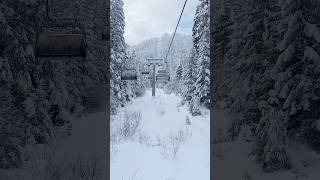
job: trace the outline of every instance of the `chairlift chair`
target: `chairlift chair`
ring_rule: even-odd
[[[44,33],[40,35],[38,39],[36,51],[37,57],[59,57],[63,56],[72,57],[80,57],[85,58],[86,56],[86,43],[84,38],[83,35],[79,34],[74,34],[54,33]]]
[[[170,76],[161,76],[157,75],[156,78],[157,81],[170,81]]]
[[[145,69],[143,70],[142,70],[141,74],[146,75],[150,74],[150,71],[146,69]]]
[[[124,70],[121,74],[121,80],[137,80],[137,71],[134,69],[128,69]]]
[[[49,1],[47,0],[47,21],[44,32],[37,33],[37,39],[35,51],[36,57],[79,57],[86,58],[86,52],[87,46],[85,34],[83,27],[81,27],[79,21],[82,20],[73,18],[68,18],[52,19],[49,15]],[[71,27],[71,31],[66,29],[70,29]]]
[[[159,74],[163,74],[166,73],[164,74],[170,73],[165,70],[158,70],[157,73]]]
[[[170,81],[170,73],[165,70],[158,70],[158,72],[156,76],[157,81],[158,80],[161,80]]]

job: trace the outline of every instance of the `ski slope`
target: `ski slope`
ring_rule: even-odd
[[[151,97],[151,91],[147,91],[143,97],[136,98],[133,102],[124,108],[120,109],[118,115],[112,117],[111,128],[111,133],[115,132],[114,128],[121,122],[125,113],[132,112],[141,113],[141,128],[139,132],[131,138],[112,143],[110,166],[111,174],[111,180],[193,180],[197,179],[202,180],[210,180],[210,123],[209,121],[210,115],[208,110],[204,110],[204,116],[192,117],[189,113],[186,106],[179,106],[180,98],[173,94],[166,94],[160,89],[156,89],[156,97]],[[177,136],[180,132],[184,137],[178,149],[175,158],[172,152],[173,146],[170,142],[170,137]],[[187,115],[190,121],[190,125],[186,124]]]

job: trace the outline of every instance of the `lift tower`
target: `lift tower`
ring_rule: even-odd
[[[147,58],[148,64],[150,66],[152,66],[152,84],[151,82],[152,86],[152,96],[155,96],[155,91],[156,77],[155,72],[156,68],[154,67],[161,65],[161,64],[163,60],[162,58]]]

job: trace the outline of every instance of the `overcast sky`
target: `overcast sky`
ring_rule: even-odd
[[[125,28],[125,35],[126,42],[130,45],[134,45],[139,43],[145,40],[155,37],[160,37],[165,33],[173,34],[173,33],[185,0],[123,0],[124,4],[124,8],[125,20],[126,23]],[[192,33],[193,20],[197,4],[199,3],[198,0],[188,0],[179,26],[177,31],[181,33],[190,34]]]

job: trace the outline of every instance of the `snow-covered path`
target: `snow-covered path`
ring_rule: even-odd
[[[142,129],[137,138],[122,141],[114,144],[114,153],[111,154],[111,180],[193,180],[198,179],[205,180],[209,180],[210,174],[210,130],[209,113],[207,110],[205,115],[197,117],[192,117],[185,106],[178,107],[179,102],[181,101],[180,97],[173,94],[166,94],[161,90],[157,88],[156,97],[151,97],[151,91],[147,91],[143,97],[138,98],[129,105],[119,111],[118,115],[111,118],[118,119],[111,122],[111,127],[115,127],[118,120],[127,112],[141,112]],[[175,158],[171,152],[172,148],[170,141],[170,136],[178,135],[180,131],[185,138],[182,142]],[[145,144],[138,140],[141,136],[146,137]],[[190,120],[191,125],[186,124],[187,115]]]

